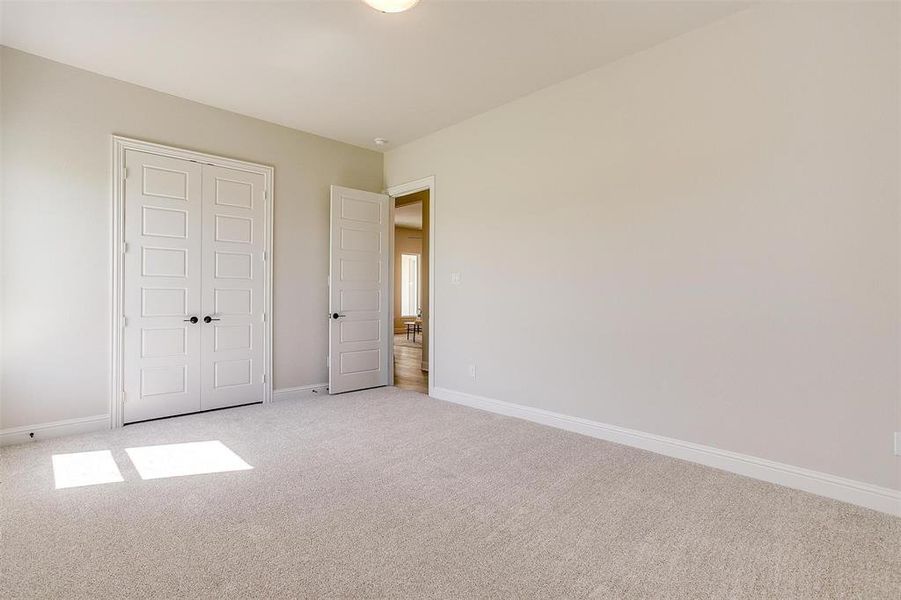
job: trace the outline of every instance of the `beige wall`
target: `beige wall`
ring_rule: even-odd
[[[892,453],[892,432],[901,428],[899,409],[899,19],[897,4],[766,4],[504,106],[387,153],[386,178],[388,186],[435,174],[439,206],[436,226],[437,362],[430,373],[437,386],[569,414],[761,457],[898,489],[899,459]],[[450,272],[461,271],[462,284],[450,285]],[[477,379],[469,379],[466,365],[477,364]]]
[[[401,312],[401,254],[421,254],[421,261],[424,257],[422,250],[423,242],[423,231],[402,227],[395,227],[394,282],[394,329],[397,334],[405,331],[404,321],[409,320],[402,317]]]
[[[277,389],[326,382],[329,185],[334,184],[375,191],[383,189],[381,154],[177,98],[4,48],[2,52],[2,96],[3,294],[2,326],[4,349],[0,395],[0,427],[6,428],[108,413],[110,277],[110,135],[114,133],[275,166],[274,303],[274,384]]]

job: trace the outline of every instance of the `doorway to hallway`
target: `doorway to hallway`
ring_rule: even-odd
[[[429,331],[427,325],[428,287],[428,258],[429,246],[427,222],[429,189],[395,198],[394,261],[394,379],[396,387],[428,394],[428,361],[427,352]]]

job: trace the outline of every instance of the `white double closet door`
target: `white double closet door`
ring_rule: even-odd
[[[263,401],[264,374],[264,256],[265,178],[260,174],[127,149],[124,216],[125,234],[123,314],[125,318],[123,356],[124,419],[125,423]]]

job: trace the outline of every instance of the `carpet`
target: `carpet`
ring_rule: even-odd
[[[0,596],[7,598],[893,598],[901,588],[901,519],[725,472],[527,422],[438,401],[417,393],[386,389],[234,409],[128,426],[122,429],[3,448],[2,453]],[[124,449],[151,445],[219,441],[253,469],[142,480]],[[53,454],[109,450],[124,481],[55,490]]]

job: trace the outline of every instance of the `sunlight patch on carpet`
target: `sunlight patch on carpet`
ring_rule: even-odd
[[[52,455],[52,463],[56,490],[60,489],[118,482],[122,482],[123,478],[113,457],[109,450]]]
[[[233,471],[248,470],[253,468],[220,441],[208,441],[127,448],[126,452],[143,480]]]

